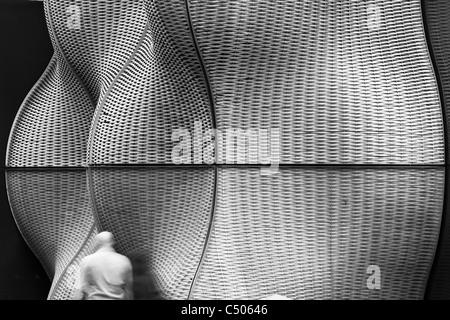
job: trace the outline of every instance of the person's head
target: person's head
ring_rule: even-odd
[[[114,237],[112,233],[107,231],[103,231],[96,235],[95,239],[94,240],[94,247],[95,251],[96,251],[101,248],[108,247],[113,247],[114,245]]]

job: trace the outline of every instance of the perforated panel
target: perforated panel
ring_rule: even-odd
[[[188,129],[192,134],[195,121],[201,121],[206,129],[212,127],[211,111],[205,86],[188,25],[183,1],[142,1],[147,13],[140,18],[148,21],[148,27],[145,32],[143,40],[136,49],[135,55],[111,88],[108,95],[96,111],[89,148],[89,164],[149,164],[172,163],[171,153],[175,144],[171,139],[173,131],[179,129]]]
[[[73,293],[73,285],[79,270],[79,263],[84,256],[92,252],[91,243],[96,231],[87,188],[86,175],[85,171],[7,171],[6,180],[11,208],[18,227],[24,238],[43,266],[52,282],[52,286],[49,295],[49,299],[70,299]]]
[[[117,169],[92,169],[91,186],[95,201],[98,216],[102,229],[113,232],[117,240],[116,248],[126,256],[143,255],[148,271],[152,273],[162,296],[168,299],[187,299],[191,284],[198,266],[205,243],[212,210],[214,187],[214,170],[210,168],[189,169],[169,168],[156,168],[138,169],[121,168]]]
[[[46,5],[47,15],[52,24],[52,31],[57,39],[60,49],[65,55],[77,74],[83,79],[95,101],[105,94],[111,84],[137,47],[146,24],[145,11],[142,1],[97,1],[49,0]],[[78,15],[80,19],[79,27],[71,18],[77,19]],[[72,27],[68,26],[72,20]]]
[[[450,23],[449,17],[450,13],[450,2],[442,0],[424,0],[424,13],[426,17],[430,43],[432,47],[434,57],[439,75],[447,118],[447,128],[449,125],[448,116],[450,113],[449,105],[450,101]],[[450,299],[450,243],[449,232],[450,234],[449,212],[447,208],[446,217],[446,223],[443,227],[442,234],[443,232],[442,242],[437,255],[435,272],[430,280],[430,299],[442,299],[446,300]]]
[[[245,130],[280,129],[281,164],[359,164],[444,165],[444,129],[438,87],[426,43],[420,1],[296,1],[188,0],[92,1],[46,0],[46,15],[55,53],[49,67],[23,103],[10,135],[7,164],[12,167],[101,165],[172,164],[173,130],[189,129],[192,147],[208,143],[194,134],[194,122],[201,122],[204,131],[216,125],[223,133],[232,128]],[[48,299],[67,299],[71,294],[81,258],[90,253],[95,230],[91,201],[101,229],[115,233],[118,251],[129,256],[144,255],[148,273],[154,275],[158,289],[167,299],[258,299],[273,292],[297,299],[421,299],[437,242],[443,198],[444,169],[332,169],[283,167],[275,176],[261,176],[258,168],[167,167],[88,169],[88,190],[84,171],[10,171],[7,176],[11,206],[21,232],[54,281]],[[366,286],[367,266],[374,264],[382,268],[382,290],[369,291]],[[445,71],[444,43],[437,43],[437,66]],[[444,19],[440,0],[430,10],[431,19]],[[80,27],[68,26],[75,5],[79,9]],[[225,161],[225,144],[219,143],[221,164]],[[215,205],[214,222],[208,243],[208,231]],[[431,40],[438,29],[430,25]]]
[[[437,1],[424,0],[424,12],[426,19],[430,43],[433,51],[433,56],[436,62],[436,66],[437,66],[441,82],[447,116],[446,122],[448,126],[448,116],[450,113],[449,107],[450,99],[450,58],[448,53],[450,49],[450,22],[448,18],[450,13],[450,2],[443,0],[435,0]]]
[[[192,292],[192,299],[259,299],[275,293],[296,299],[422,299],[433,259],[439,232],[443,198],[444,169],[314,169],[284,168],[274,177],[261,176],[258,169],[224,168],[219,171],[216,213],[205,258]],[[378,265],[381,270],[381,290],[368,290],[366,283],[368,278],[367,269],[370,265]]]
[[[189,129],[192,137],[195,121],[202,121],[204,129],[212,127],[212,110],[208,100],[208,84],[203,77],[201,65],[205,65],[210,80],[219,129],[281,129],[281,163],[362,164],[442,164],[444,160],[442,116],[437,88],[423,30],[420,1],[375,1],[370,4],[360,1],[272,3],[268,1],[250,2],[191,1],[188,13],[182,0],[169,2],[137,1],[86,2],[48,1],[45,8],[59,64],[73,70],[69,77],[79,76],[97,105],[88,146],[88,164],[139,164],[172,163],[171,152],[176,142],[170,139],[175,129]],[[86,94],[77,93],[77,85],[64,78],[62,95],[70,95],[70,103],[85,104]],[[68,28],[68,10],[71,5],[78,6],[81,19],[80,28]],[[83,113],[70,118],[85,124],[86,117]],[[83,145],[86,133],[83,126],[82,139],[74,145]],[[61,135],[63,152],[66,144],[66,135]],[[190,22],[193,27],[195,42],[190,30]],[[48,149],[41,146],[38,151],[44,150],[51,155]],[[196,42],[201,56],[196,55]],[[11,153],[21,148],[12,146]],[[22,158],[33,157],[23,152]]]
[[[434,300],[449,300],[450,298],[450,226],[449,211],[448,213],[448,209],[444,214],[445,222],[441,231],[440,244],[436,253],[436,256],[434,264],[434,269],[430,277],[428,284],[428,294],[427,298]]]
[[[91,122],[94,110],[87,94],[66,63],[55,55],[41,78],[26,98],[19,111],[10,134],[6,163],[10,167],[66,166],[80,166],[85,163],[86,146]]]
[[[196,35],[210,78],[216,104],[217,124],[219,129],[237,128],[244,129],[279,129],[281,133],[281,163],[337,164],[443,164],[444,158],[442,119],[438,92],[424,34],[420,1],[353,1],[295,1],[189,0]]]

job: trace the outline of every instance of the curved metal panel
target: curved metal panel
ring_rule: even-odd
[[[197,38],[210,78],[216,104],[217,128],[224,131],[229,128],[280,130],[280,163],[291,164],[444,164],[444,145],[443,122],[438,90],[424,34],[420,0],[406,1],[277,1],[250,1],[190,0],[191,15]],[[225,158],[223,154],[220,160],[224,164]]]
[[[224,168],[219,170],[217,205],[210,241],[192,293],[193,299],[259,299],[275,293],[294,299],[422,299],[433,259],[439,232],[443,200],[444,168],[414,169],[318,169],[284,168],[276,175],[269,177],[260,175],[259,169]],[[377,265],[381,271],[381,290],[369,290],[366,283],[369,276],[367,272],[370,265]]]
[[[172,133],[178,129],[188,129],[192,133],[196,121],[201,122],[205,128],[211,128],[212,120],[211,109],[201,67],[200,67],[186,16],[184,1],[144,1],[146,15],[139,17],[148,23],[142,40],[129,64],[116,79],[113,85],[109,88],[110,92],[99,105],[94,119],[89,147],[89,164],[172,164],[172,150],[175,144],[172,140]],[[203,145],[202,136],[192,138],[192,144],[196,141]]]
[[[95,102],[101,100],[117,76],[124,67],[138,46],[146,25],[144,1],[100,1],[46,0],[46,14],[53,40],[57,45],[57,50],[63,54],[75,72],[86,86]]]
[[[9,139],[6,163],[6,167],[79,166],[85,164],[86,147],[94,109],[86,92],[67,64],[55,55],[41,78],[28,95],[17,114]]]
[[[187,299],[191,285],[203,251],[209,226],[213,202],[214,182],[214,170],[210,168],[109,168],[90,170],[90,188],[94,199],[100,227],[114,233],[117,239],[116,248],[128,256],[141,255],[149,275],[154,277],[156,286],[165,299]]]
[[[52,282],[49,294],[49,299],[71,299],[81,259],[86,255],[92,252],[91,244],[97,230],[95,226],[87,185],[85,170],[34,171],[28,170],[21,171],[11,170],[6,172],[6,180],[11,209],[17,225],[25,240],[42,264]]]

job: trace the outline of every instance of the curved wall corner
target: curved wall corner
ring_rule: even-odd
[[[204,128],[212,128],[213,117],[204,76],[198,59],[189,24],[186,18],[185,0],[174,1],[139,1],[140,5],[145,9],[145,13],[139,17],[146,25],[141,38],[127,64],[116,77],[102,101],[98,104],[91,131],[88,148],[88,164],[95,165],[173,164],[172,151],[174,145],[172,138],[173,132],[183,128],[193,133],[195,122],[201,122]],[[192,143],[204,144],[201,137],[192,136]]]
[[[87,254],[92,252],[92,241],[97,231],[87,186],[86,174],[85,170],[60,170],[56,171],[40,170],[19,170],[15,169],[6,171],[6,178],[9,201],[17,226],[28,245],[42,264],[52,282],[48,299],[71,299],[80,261]]]
[[[439,83],[441,91],[441,98],[446,116],[446,126],[449,127],[449,120],[448,116],[450,113],[450,58],[449,54],[450,46],[450,23],[448,18],[450,14],[450,2],[439,0],[433,1],[427,0],[423,0],[423,10],[428,36],[430,50],[435,63],[435,69],[439,79]],[[436,259],[432,275],[429,282],[427,298],[433,300],[446,300],[450,299],[450,274],[449,270],[450,262],[449,221],[448,214],[450,213],[448,203],[443,211],[443,220],[440,239],[436,254]],[[450,151],[448,144],[450,140],[447,128],[447,156]],[[447,187],[446,199],[447,204],[450,196],[449,192],[450,188]],[[449,186],[449,177],[447,177],[447,186]]]
[[[156,286],[163,298],[181,300],[188,298],[190,289],[203,253],[211,220],[215,194],[214,183],[215,176],[213,168],[100,168],[90,169],[89,185],[95,205],[100,228],[114,233],[116,237],[116,248],[129,257],[138,255],[143,259],[148,273],[154,275]]]
[[[17,115],[10,134],[7,152],[6,167],[62,167],[81,166],[85,161],[85,152],[93,110],[91,103],[86,93],[65,62],[61,62],[56,54],[41,78],[26,98]]]

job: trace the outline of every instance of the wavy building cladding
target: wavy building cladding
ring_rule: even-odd
[[[86,254],[92,253],[91,245],[93,238],[97,232],[86,182],[86,175],[84,170],[66,170],[62,171],[7,171],[6,180],[11,208],[20,231],[30,247],[41,262],[48,275],[53,281],[49,298],[67,298],[71,296],[81,258]]]
[[[45,0],[45,13],[55,53],[50,65],[22,104],[11,131],[6,162],[9,169],[6,178],[11,207],[19,229],[54,281],[48,299],[70,299],[80,259],[92,251],[91,240],[98,230],[111,230],[117,237],[117,249],[124,254],[144,253],[147,270],[152,273],[163,296],[169,299],[258,299],[275,292],[296,299],[419,299],[423,298],[440,231],[445,189],[445,104],[446,74],[445,38],[439,38],[438,31],[450,9],[443,1],[344,1],[152,0],[93,1]],[[227,166],[226,145],[215,141],[216,164],[174,165],[172,132],[183,128],[194,134],[196,122],[204,129],[257,131],[279,130],[279,172],[269,176],[260,175],[261,158],[254,162],[247,158],[233,166]],[[383,290],[367,290],[367,267],[375,263],[383,270]],[[191,144],[208,147],[203,137],[193,134]],[[245,153],[250,146],[236,144],[237,154]],[[64,167],[59,170],[38,170],[45,167]]]

